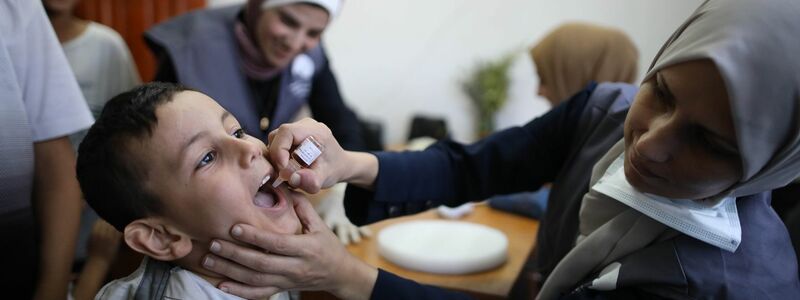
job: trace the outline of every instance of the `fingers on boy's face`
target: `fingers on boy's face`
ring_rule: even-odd
[[[286,186],[286,191],[285,195],[286,195],[289,202],[288,204],[293,207],[294,202],[302,197],[302,199],[307,199],[306,195],[301,191],[290,187],[291,186],[285,185],[283,186]]]
[[[261,150],[262,156],[266,159],[267,165],[269,168],[274,170],[274,165],[271,161],[269,157],[269,152],[267,144],[263,141],[255,137],[248,134],[247,138],[253,142],[258,144],[258,145]]]

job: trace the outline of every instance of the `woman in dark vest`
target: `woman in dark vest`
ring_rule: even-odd
[[[160,64],[154,80],[182,83],[209,95],[238,118],[247,133],[265,140],[267,133],[282,124],[293,120],[304,105],[308,105],[314,118],[330,126],[334,135],[346,149],[357,150],[364,148],[358,119],[353,111],[345,105],[320,40],[325,29],[341,8],[342,0],[250,0],[244,5],[202,10],[185,14],[153,27],[145,33],[145,38]]]
[[[278,168],[287,164],[289,147],[312,134],[327,148],[315,167],[295,172],[290,184],[311,192],[340,180],[366,189],[352,192],[347,209],[351,219],[369,222],[425,209],[426,202],[451,205],[482,199],[493,194],[535,189],[545,182],[553,182],[547,210],[539,228],[536,268],[545,276],[539,299],[766,299],[800,299],[797,261],[786,228],[770,206],[770,191],[789,183],[800,174],[800,62],[795,55],[800,52],[800,2],[793,0],[708,0],[670,37],[655,58],[641,86],[603,83],[589,86],[543,116],[523,126],[498,132],[470,146],[445,141],[419,152],[373,154],[341,150],[323,125],[309,119],[279,129],[271,135],[270,156]],[[257,251],[222,240],[205,259],[216,263],[208,268],[236,280],[219,285],[235,294],[252,297],[289,289],[321,289],[346,299],[459,299],[465,295],[415,283],[370,266],[347,253],[303,201],[295,208],[304,225],[304,235],[288,236],[256,231],[245,223],[232,226],[231,233],[236,239],[267,251]]]

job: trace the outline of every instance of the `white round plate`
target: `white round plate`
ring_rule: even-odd
[[[505,262],[507,258],[508,242],[507,237],[499,230],[479,224],[457,221],[423,220],[399,223],[389,226],[380,231],[377,240],[379,254],[393,263],[412,270],[440,274],[464,274],[482,271],[496,267]]]

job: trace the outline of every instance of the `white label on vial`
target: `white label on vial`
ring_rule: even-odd
[[[321,150],[309,140],[305,139],[298,148],[294,151],[300,159],[302,159],[305,165],[311,165],[317,157],[321,154]]]

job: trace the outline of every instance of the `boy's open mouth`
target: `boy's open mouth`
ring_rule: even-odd
[[[273,188],[271,184],[268,184],[271,176],[267,175],[263,179],[260,186],[253,199],[253,204],[259,207],[268,208],[278,208],[283,201],[282,197],[280,196],[280,192]]]

